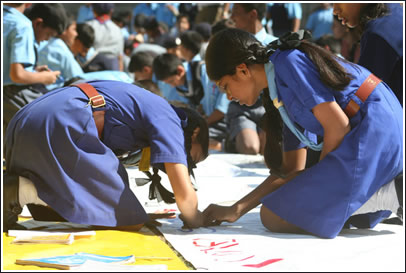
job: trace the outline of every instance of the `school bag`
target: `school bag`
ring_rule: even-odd
[[[190,101],[197,107],[200,103],[200,102],[204,95],[204,91],[203,86],[201,82],[201,68],[204,63],[204,61],[194,61],[187,64],[191,67],[190,68],[192,73],[192,81],[188,81],[187,84],[188,90],[186,91],[177,87],[176,88],[177,91],[179,95],[189,98]]]

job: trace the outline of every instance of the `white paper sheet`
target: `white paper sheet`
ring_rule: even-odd
[[[182,229],[183,222],[179,219],[158,220],[163,224],[159,229],[176,250],[180,253],[199,270],[220,271],[363,271],[405,271],[405,249],[404,226],[380,224],[371,230],[361,229],[344,230],[334,239],[323,239],[309,235],[282,234],[270,232],[263,227],[259,215],[259,206],[233,223],[224,223],[219,226],[190,230]],[[198,186],[199,209],[203,210],[211,203],[216,203],[224,205],[231,205],[253,189],[267,177],[269,172],[263,163],[261,156],[253,156],[216,153],[209,156],[205,161],[198,164],[195,173]],[[170,205],[148,200],[148,185],[140,187],[132,187],[134,192],[144,205],[148,213],[166,209],[177,209],[176,204]],[[144,175],[135,169],[128,169],[130,180],[135,177],[141,177]],[[163,184],[172,191],[166,176],[161,172]]]

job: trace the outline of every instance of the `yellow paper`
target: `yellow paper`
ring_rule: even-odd
[[[46,244],[32,244],[22,245],[10,244],[14,237],[7,236],[7,233],[3,233],[3,262],[2,266],[4,270],[56,270],[56,269],[40,267],[29,265],[16,265],[15,262],[18,259],[65,255],[72,255],[78,252],[84,252],[110,256],[124,256],[130,253],[136,256],[146,256],[169,257],[173,259],[167,260],[148,260],[139,259],[132,265],[143,265],[166,264],[169,270],[190,270],[169,246],[156,235],[144,226],[140,232],[134,232],[107,230],[96,231],[96,236],[92,239],[80,239],[76,238],[74,244],[70,245]]]

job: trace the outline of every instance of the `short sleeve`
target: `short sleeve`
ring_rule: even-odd
[[[24,25],[23,27],[19,27],[15,34],[13,40],[10,44],[12,45],[11,53],[10,64],[15,63],[20,63],[25,65],[23,66],[35,65],[35,60],[36,62],[34,43],[35,40],[33,31],[32,26],[28,26]]]
[[[187,166],[186,154],[184,140],[184,133],[180,119],[172,107],[168,104],[165,106],[157,102],[157,104],[151,104],[150,108],[143,108],[143,122],[146,124],[148,137],[151,149],[151,164],[170,162],[171,163],[180,163]],[[161,109],[159,113],[155,114],[153,107],[160,107]]]
[[[290,20],[291,19],[302,19],[302,8],[300,3],[291,3],[287,4],[290,5],[288,11]]]
[[[312,62],[304,53],[298,50],[291,50],[279,51],[279,50],[270,57],[275,66],[275,74],[278,93],[280,97],[288,108],[292,101],[297,107],[302,107],[310,110],[317,105],[324,102],[334,101],[333,90],[325,85],[321,82],[320,75],[314,64]],[[299,101],[300,105],[296,105]],[[293,109],[286,109],[289,111]]]

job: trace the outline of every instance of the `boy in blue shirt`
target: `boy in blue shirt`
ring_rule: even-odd
[[[222,150],[221,142],[226,137],[227,129],[224,119],[230,101],[228,101],[225,93],[221,93],[213,82],[208,79],[204,62],[197,62],[198,66],[192,62],[182,62],[176,55],[170,54],[162,54],[155,58],[153,64],[153,70],[158,80],[160,80],[176,88],[177,93],[189,98],[190,102],[197,108],[201,108],[208,123],[210,136],[209,149],[216,150]]]
[[[75,58],[71,50],[71,48],[78,34],[76,30],[76,22],[74,16],[70,15],[68,18],[68,26],[64,32],[60,35],[54,38],[50,39],[48,43],[43,47],[39,50],[39,54],[38,63],[41,65],[47,65],[49,69],[56,71],[60,71],[61,73],[56,82],[52,84],[46,85],[47,90],[51,90],[63,86],[64,82],[65,82],[84,73],[80,65]]]
[[[51,71],[45,66],[36,66],[37,58],[37,48],[40,42],[62,33],[66,27],[66,14],[62,5],[49,3],[41,4],[34,4],[26,17],[23,12],[32,4],[14,4],[4,4],[3,9],[3,39],[4,43],[3,52],[3,79],[4,95],[3,99],[4,111],[3,123],[5,132],[9,121],[19,109],[48,91],[43,84],[50,84],[55,82],[60,73],[59,71]]]

